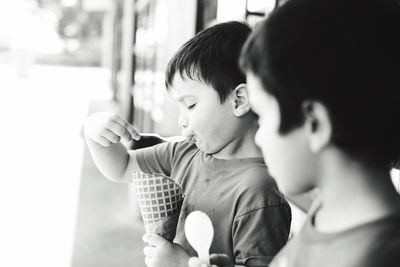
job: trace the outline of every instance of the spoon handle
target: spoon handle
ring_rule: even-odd
[[[199,251],[198,252],[198,256],[200,260],[206,263],[207,263],[208,266],[210,266],[210,264],[209,251],[207,250],[201,250]]]

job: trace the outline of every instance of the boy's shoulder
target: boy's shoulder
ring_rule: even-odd
[[[400,209],[398,212],[380,220],[375,223],[370,223],[373,229],[372,231],[376,232],[376,238],[375,247],[380,249],[382,251],[387,251],[388,255],[394,251],[397,251],[397,256],[400,249]]]
[[[380,244],[380,246],[375,246],[378,248],[376,253],[380,257],[376,259],[378,265],[374,266],[400,266],[400,259],[399,255],[400,247],[400,214],[396,217],[392,217],[385,228],[382,232],[381,237],[378,241]]]
[[[262,207],[266,207],[277,206],[281,205],[288,206],[288,204],[285,198],[279,190],[275,181],[269,173],[266,164],[250,164],[244,171],[241,175],[242,179],[237,183],[236,188],[238,195],[238,200],[246,205],[248,205],[250,209],[256,209]],[[257,205],[258,207],[254,206]]]
[[[276,184],[274,180],[270,174],[266,165],[262,162],[258,162],[246,163],[242,162],[238,163],[239,167],[237,167],[241,169],[241,174],[243,177],[240,182],[240,186],[241,186],[250,190],[260,191],[265,191],[265,189],[272,189],[276,188]]]
[[[173,140],[169,140],[156,145],[154,148],[158,150],[158,152],[162,154],[166,152],[167,151],[172,154],[172,156],[176,159],[188,156],[193,156],[191,155],[196,154],[200,151],[199,150],[196,145],[190,142],[179,140],[175,141]]]

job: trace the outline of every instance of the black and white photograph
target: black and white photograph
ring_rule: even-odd
[[[400,267],[400,0],[2,0],[0,6],[0,267],[379,267]]]

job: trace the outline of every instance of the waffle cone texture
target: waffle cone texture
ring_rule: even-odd
[[[147,233],[155,233],[160,235],[171,242],[175,236],[176,232],[176,228],[183,200],[183,191],[179,184],[170,178],[160,174],[151,174],[140,172],[133,172],[133,183],[136,196]]]

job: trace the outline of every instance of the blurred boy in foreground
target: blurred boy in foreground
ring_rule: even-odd
[[[272,13],[270,17],[257,28],[246,43],[241,56],[241,68],[246,72],[251,106],[259,116],[260,127],[256,136],[256,143],[261,147],[271,174],[275,177],[282,192],[289,195],[303,193],[315,187],[319,187],[319,195],[315,200],[301,231],[283,248],[270,265],[274,267],[293,267],[297,266],[318,267],[339,267],[400,266],[400,198],[391,181],[390,172],[392,165],[400,156],[400,104],[400,7],[398,1],[386,0],[291,0]],[[214,264],[229,265],[228,256],[213,255]],[[201,265],[198,259],[194,258],[189,261],[192,267]]]

